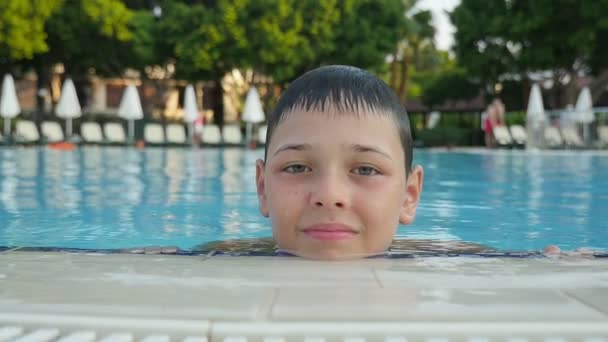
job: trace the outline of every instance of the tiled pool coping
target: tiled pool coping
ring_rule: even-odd
[[[56,247],[20,247],[0,246],[0,253],[9,251],[30,252],[54,252],[77,253],[114,254],[126,254],[130,255],[145,254],[167,255],[190,256],[222,256],[245,257],[292,257],[294,256],[286,253],[269,251],[259,251],[255,250],[247,251],[207,250],[185,250],[174,247],[146,247],[126,249],[91,249]],[[463,252],[432,252],[426,251],[414,252],[390,251],[381,255],[370,257],[370,259],[395,259],[429,257],[470,257],[493,258],[545,258],[546,256],[540,251],[532,251],[482,252],[471,253]],[[608,251],[588,251],[583,255],[576,252],[565,252],[563,256],[572,256],[576,255],[588,258],[608,258]]]
[[[442,257],[386,258],[339,262],[319,262],[287,257],[247,257],[200,254],[191,256],[159,254],[148,255],[92,252],[88,251],[64,252],[23,251],[6,249],[0,256],[0,325],[21,325],[23,329],[50,328],[71,331],[75,329],[94,329],[98,334],[127,330],[138,336],[144,333],[182,337],[195,335],[220,342],[229,337],[283,337],[289,342],[291,337],[324,337],[330,341],[335,337],[362,337],[379,341],[392,336],[408,337],[410,342],[422,338],[458,338],[476,333],[498,338],[523,336],[608,338],[608,262],[603,258],[566,257],[558,259],[538,257]]]

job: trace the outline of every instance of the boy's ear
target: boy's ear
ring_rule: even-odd
[[[269,215],[266,195],[265,190],[265,186],[264,173],[265,165],[263,160],[259,159],[256,162],[256,184],[259,207],[260,212],[264,217],[268,217]]]
[[[423,181],[423,170],[421,166],[415,166],[411,171],[408,177],[406,187],[406,197],[401,209],[401,212],[399,218],[399,222],[402,224],[409,224],[413,222],[415,217],[416,211],[420,198],[422,189]]]

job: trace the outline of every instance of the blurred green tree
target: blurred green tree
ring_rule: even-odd
[[[146,35],[135,33],[135,45],[138,52],[157,51],[150,56],[166,53],[159,60],[173,60],[176,67],[176,77],[191,80],[207,79],[219,84],[225,74],[235,68],[252,70],[270,77],[277,84],[282,86],[306,70],[325,64],[348,64],[371,69],[380,69],[385,62],[386,54],[391,51],[400,37],[398,28],[403,20],[404,9],[401,0],[344,0],[241,0],[235,1],[218,0],[214,1],[163,1],[163,16],[158,22],[159,32],[155,37],[161,42],[146,41]],[[221,87],[215,87],[214,100],[214,120],[221,126],[223,122],[223,96]],[[155,44],[164,48],[156,49],[149,47]]]
[[[38,122],[44,105],[44,93],[50,89],[50,80],[51,68],[59,63],[63,64],[67,75],[73,78],[82,100],[82,85],[87,75],[92,72],[100,74],[120,75],[124,70],[128,54],[123,43],[131,39],[132,35],[129,25],[133,14],[120,0],[51,0],[47,1],[9,0],[0,3],[0,24],[0,50],[4,56],[9,55],[10,61],[0,61],[23,70],[33,69],[37,75],[37,112],[34,117]]]
[[[574,79],[581,75],[597,75],[596,81],[608,83],[608,47],[602,43],[608,31],[608,19],[604,16],[608,9],[608,0],[585,2],[573,0],[540,0],[536,1],[516,0],[505,1],[463,0],[449,16],[456,27],[455,42],[455,51],[459,62],[470,76],[477,78],[488,92],[492,92],[494,84],[507,80],[525,80],[529,78],[530,73],[541,73],[553,85],[549,98],[549,106],[561,107],[574,102],[578,89]]]
[[[46,40],[47,36],[45,29],[45,24],[47,20],[62,4],[64,0],[33,1],[29,0],[2,0],[0,4],[0,58],[12,59],[17,60],[27,58],[31,58],[37,53],[42,53],[48,51],[49,47]]]
[[[429,67],[428,62],[433,60],[436,50],[434,42],[435,29],[432,23],[432,13],[427,10],[416,10],[418,0],[405,0],[401,2],[402,8],[400,13],[401,17],[398,25],[399,33],[397,43],[393,45],[392,54],[390,54],[390,70],[389,83],[398,95],[404,102],[407,100],[409,89],[408,89],[412,74]]]

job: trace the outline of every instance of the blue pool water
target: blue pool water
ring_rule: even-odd
[[[270,236],[269,222],[258,213],[254,179],[254,162],[263,155],[263,150],[251,151],[236,149],[145,149],[85,147],[74,151],[57,151],[46,148],[0,148],[0,246],[25,246],[111,249],[143,246],[174,245],[186,250],[209,241]],[[425,168],[424,190],[416,222],[398,230],[399,238],[460,240],[480,243],[502,250],[539,250],[550,243],[569,250],[581,247],[608,249],[608,154],[584,152],[552,152],[532,154],[521,151],[451,152],[417,150],[414,161]]]

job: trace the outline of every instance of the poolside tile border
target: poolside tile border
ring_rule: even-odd
[[[12,251],[29,252],[52,252],[75,253],[116,254],[134,254],[165,255],[192,256],[217,257],[217,256],[232,257],[296,257],[288,253],[277,251],[259,251],[255,250],[249,251],[200,250],[185,250],[174,247],[166,247],[158,246],[123,249],[100,249],[78,248],[52,247],[28,247],[0,246],[0,253],[8,253]],[[369,257],[369,259],[400,259],[434,257],[449,257],[494,258],[549,258],[538,251],[514,252],[487,252],[473,253],[429,252],[409,252],[389,251],[381,255]],[[608,258],[608,251],[598,251],[577,257],[597,258]],[[565,256],[571,256],[566,253]]]

